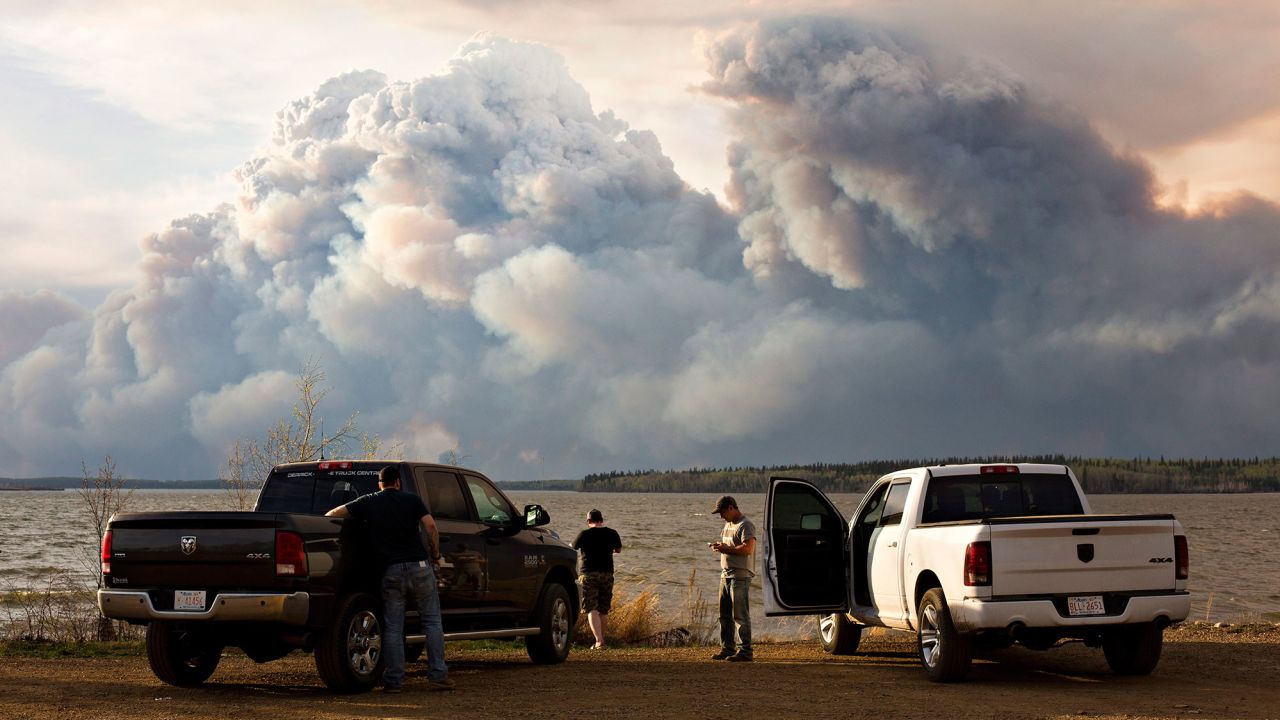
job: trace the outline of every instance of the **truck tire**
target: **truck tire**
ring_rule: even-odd
[[[823,649],[826,653],[839,656],[854,654],[859,646],[862,631],[862,627],[850,621],[845,613],[841,612],[818,617],[818,623],[819,635]]]
[[[1157,665],[1162,650],[1163,630],[1154,623],[1141,623],[1108,630],[1103,637],[1103,650],[1107,663],[1116,674],[1125,675],[1146,675],[1151,673]]]
[[[320,631],[315,651],[316,668],[327,687],[338,692],[360,692],[370,690],[380,681],[384,665],[382,649],[383,629],[378,604],[370,594],[354,593],[341,598],[332,625]]]
[[[937,682],[953,682],[963,679],[969,670],[972,659],[972,638],[959,633],[954,626],[942,589],[934,587],[925,593],[918,608],[918,649],[922,664],[930,680]]]
[[[536,613],[540,630],[538,634],[525,637],[528,655],[535,664],[555,664],[564,662],[568,657],[571,645],[573,622],[571,616],[571,605],[568,592],[562,584],[551,582],[544,586]]]
[[[224,646],[204,629],[167,621],[153,621],[147,626],[146,645],[149,664],[157,678],[166,683],[181,687],[192,687],[200,685],[210,677],[218,665]]]

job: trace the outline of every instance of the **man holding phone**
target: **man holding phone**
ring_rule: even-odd
[[[753,523],[739,510],[735,498],[726,495],[719,498],[713,512],[725,521],[720,542],[709,543],[710,549],[720,555],[722,574],[719,595],[719,604],[722,648],[712,659],[736,662],[748,662],[753,660],[751,636],[749,593],[751,580],[754,576],[754,554],[756,542],[756,529]],[[735,626],[737,642],[735,651]]]

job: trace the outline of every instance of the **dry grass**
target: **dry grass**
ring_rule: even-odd
[[[615,590],[611,611],[607,615],[605,634],[607,643],[618,644],[648,644],[664,630],[665,621],[660,612],[660,599],[652,590],[644,589],[632,595],[628,592]],[[587,621],[587,613],[581,613],[574,631],[575,642],[589,645],[595,642]]]
[[[94,641],[135,639],[140,636],[140,630],[125,623],[108,621],[100,617],[95,601],[93,590],[85,586],[81,577],[65,571],[52,574],[45,579],[42,585],[32,588],[18,588],[9,582],[0,596],[0,641],[9,642],[82,644]]]

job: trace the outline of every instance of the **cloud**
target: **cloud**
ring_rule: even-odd
[[[1227,413],[1206,415],[1194,402],[1195,384],[1212,377],[1230,394],[1235,383],[1230,368],[1241,359],[1275,369],[1276,305],[1270,289],[1280,261],[1280,207],[1245,195],[1195,215],[1162,209],[1154,202],[1159,187],[1143,160],[1114,149],[1083,119],[1006,73],[982,63],[956,63],[912,41],[873,29],[823,19],[770,23],[724,36],[709,46],[710,91],[735,103],[732,197],[741,216],[748,268],[764,284],[812,272],[885,317],[907,318],[927,326],[953,360],[945,372],[958,382],[991,384],[989,401],[1046,430],[1040,440],[1024,432],[1015,446],[1061,446],[1049,428],[1096,422],[1107,439],[1096,451],[1185,453],[1202,442],[1198,430],[1238,422]],[[1147,432],[1142,419],[1149,414],[1182,418],[1186,431]],[[1223,441],[1212,452],[1247,452],[1247,443]],[[1058,411],[1084,414],[1073,422],[1046,419]],[[963,408],[944,405],[940,412],[962,418]],[[979,368],[966,369],[962,361],[986,358]]]
[[[426,460],[453,449],[498,477],[573,476],[604,468],[756,463],[1014,451],[1189,455],[1259,452],[1268,420],[1256,398],[1274,395],[1280,332],[1280,207],[1243,194],[1191,214],[1159,206],[1159,184],[1142,158],[1115,149],[1088,123],[1026,82],[981,60],[958,61],[915,38],[851,22],[824,18],[764,21],[708,40],[706,90],[731,107],[730,208],[686,185],[655,135],[595,107],[558,54],[543,46],[480,34],[437,73],[405,83],[368,70],[339,75],[280,111],[269,143],[236,171],[240,191],[209,213],[182,218],[143,240],[138,282],[87,314],[48,294],[0,296],[23,320],[0,360],[0,461],[28,472],[66,472],[67,459],[113,452],[128,475],[214,476],[230,442],[289,412],[292,373],[309,360],[322,362],[333,390],[324,409],[335,427],[355,410],[364,428]]]
[[[70,299],[50,291],[39,291],[28,293],[7,290],[0,292],[0,367],[36,348],[50,331],[77,321],[83,321],[88,315],[87,311]]]

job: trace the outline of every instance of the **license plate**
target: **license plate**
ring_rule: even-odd
[[[198,591],[176,590],[174,598],[174,609],[184,611],[205,611],[206,591]]]
[[[1068,611],[1070,616],[1104,615],[1106,612],[1102,595],[1091,595],[1089,596],[1068,596]]]

